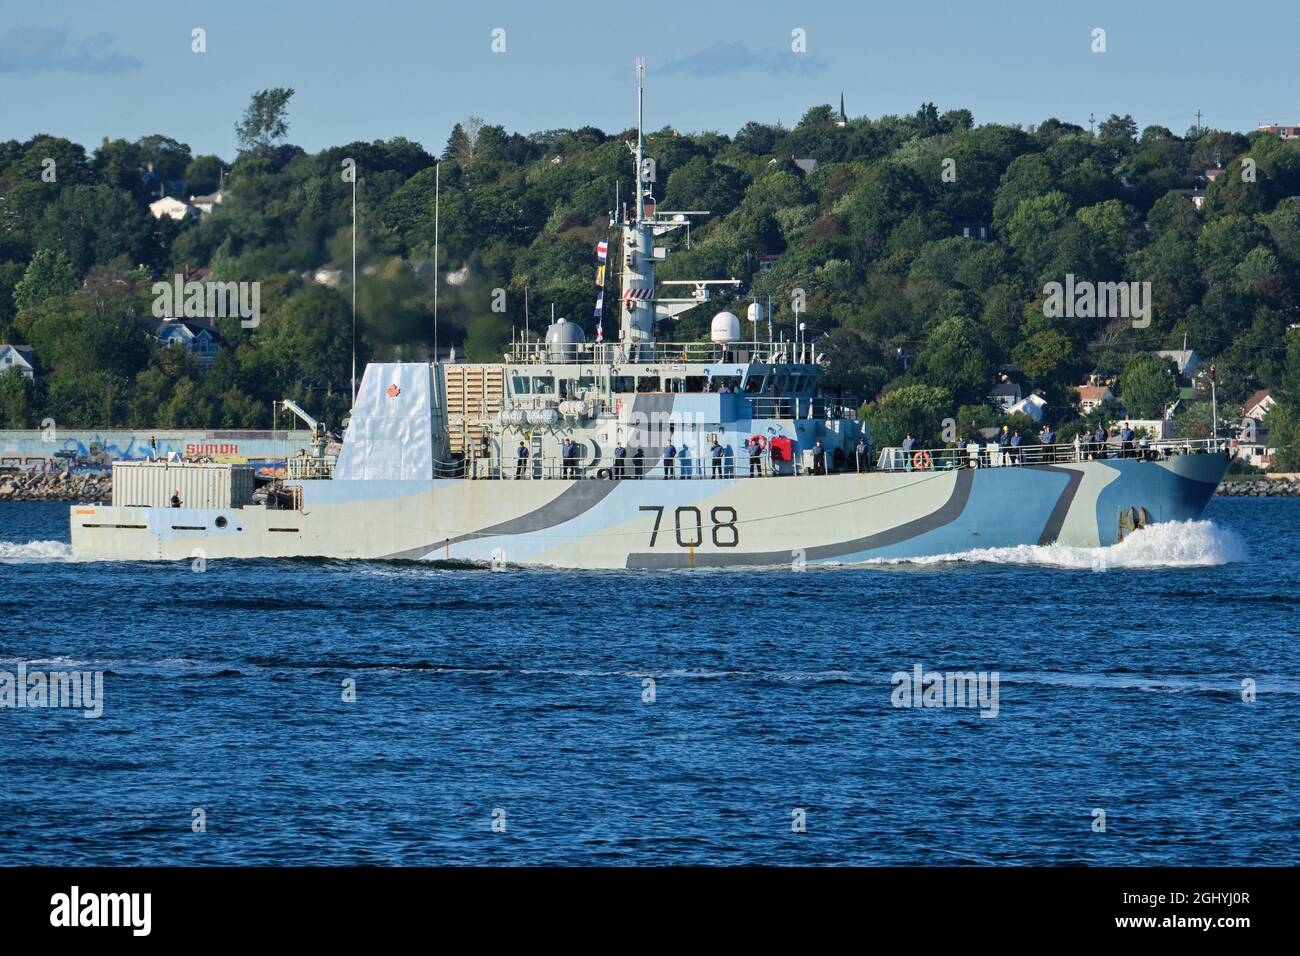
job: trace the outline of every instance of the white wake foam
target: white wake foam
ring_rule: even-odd
[[[72,555],[70,545],[64,542],[50,540],[34,541],[24,543],[9,541],[0,541],[0,562],[17,563],[31,563],[65,561],[71,560]]]
[[[945,563],[983,563],[1033,565],[1077,569],[1106,570],[1110,569],[1211,566],[1246,560],[1248,553],[1244,542],[1232,531],[1216,526],[1213,522],[1202,520],[1154,524],[1130,534],[1121,542],[1112,546],[1091,548],[1057,544],[978,549],[963,552],[911,558],[873,560],[868,563],[931,565]]]

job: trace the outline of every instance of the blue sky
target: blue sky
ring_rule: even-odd
[[[233,157],[235,124],[254,89],[294,86],[289,140],[307,149],[401,135],[440,151],[454,122],[474,114],[519,132],[591,124],[611,132],[632,125],[635,55],[647,58],[646,125],[733,132],[748,119],[794,123],[809,106],[845,98],[850,116],[911,112],[923,101],[973,110],[977,121],[1035,123],[1051,115],[1082,124],[1118,112],[1183,133],[1202,109],[1206,126],[1247,131],[1262,122],[1300,123],[1300,5],[1293,0],[1264,0],[1238,5],[1203,2],[982,2],[840,0],[614,3],[393,0],[289,2],[120,0],[116,3],[69,1],[42,5],[6,3],[0,29],[0,138],[25,139],[40,131],[65,136],[92,148],[105,136],[133,138],[156,132],[174,136],[199,151]],[[792,29],[806,30],[807,54],[790,52]],[[191,52],[191,30],[206,29],[207,53]],[[1107,53],[1092,53],[1092,29],[1106,29]],[[492,30],[505,29],[506,53],[491,52]]]

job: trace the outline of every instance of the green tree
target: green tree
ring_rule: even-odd
[[[1120,395],[1130,415],[1137,418],[1150,419],[1163,417],[1166,407],[1178,397],[1178,384],[1173,368],[1166,360],[1145,354],[1138,357],[1128,365],[1120,379]]]
[[[475,318],[468,323],[465,340],[465,352],[467,360],[473,362],[499,362],[510,341],[512,326],[508,318],[500,314],[486,313]]]
[[[909,432],[916,439],[918,447],[939,447],[943,426],[943,419],[953,416],[956,406],[948,389],[922,384],[915,384],[900,387],[881,396],[865,408],[863,415],[870,426],[874,444],[878,448],[900,445]]]
[[[275,142],[284,138],[288,131],[288,103],[295,92],[292,88],[276,88],[259,90],[253,94],[241,120],[235,127],[240,150],[266,152]]]
[[[52,297],[70,292],[77,287],[77,276],[67,255],[61,250],[52,252],[42,248],[34,255],[23,276],[14,289],[13,300],[20,310],[37,305]]]
[[[18,369],[12,368],[0,372],[0,426],[9,429],[28,429],[34,423],[36,398],[34,385],[31,380]]]
[[[933,386],[940,387],[951,393],[957,402],[964,404],[976,403],[985,399],[993,383],[997,362],[988,347],[988,340],[974,320],[961,316],[954,316],[940,322],[931,333],[926,348],[919,354],[914,372],[919,378]]]
[[[1265,417],[1263,424],[1269,430],[1270,444],[1276,449],[1273,458],[1272,470],[1280,472],[1300,472],[1300,412],[1292,399],[1287,399],[1274,405]]]
[[[106,263],[124,254],[133,265],[150,259],[150,229],[144,213],[130,194],[111,186],[73,186],[64,188],[45,210],[35,230],[35,239],[38,247],[65,254],[77,275],[83,275],[94,265]]]
[[[186,193],[190,195],[207,195],[216,191],[220,185],[223,161],[215,155],[205,154],[193,158],[185,168]]]

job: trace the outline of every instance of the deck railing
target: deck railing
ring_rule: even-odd
[[[807,460],[812,456],[797,452],[792,461],[773,460],[768,449],[752,460],[745,450],[725,453],[718,460],[708,453],[674,458],[669,469],[657,454],[638,459],[631,455],[619,460],[539,456],[505,461],[485,458],[470,461],[447,463],[437,469],[439,477],[514,480],[589,479],[620,479],[687,480],[805,475],[828,473],[907,472],[943,471],[961,468],[1036,466],[1122,458],[1161,460],[1181,454],[1200,454],[1226,450],[1224,439],[1124,443],[1116,439],[1101,443],[1089,442],[1045,445],[1001,446],[992,443],[964,448],[918,449],[906,453],[900,448],[885,448],[874,461],[859,469],[856,456],[851,450],[845,453],[842,467],[833,467],[833,453],[828,448],[823,469],[817,469]]]

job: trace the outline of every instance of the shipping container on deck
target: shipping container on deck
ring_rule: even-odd
[[[166,462],[131,462],[119,461],[113,463],[113,505],[119,507],[166,507],[170,505],[173,492],[178,492],[183,508],[220,508],[243,507],[251,502],[254,486],[254,470],[252,466],[214,463]]]

